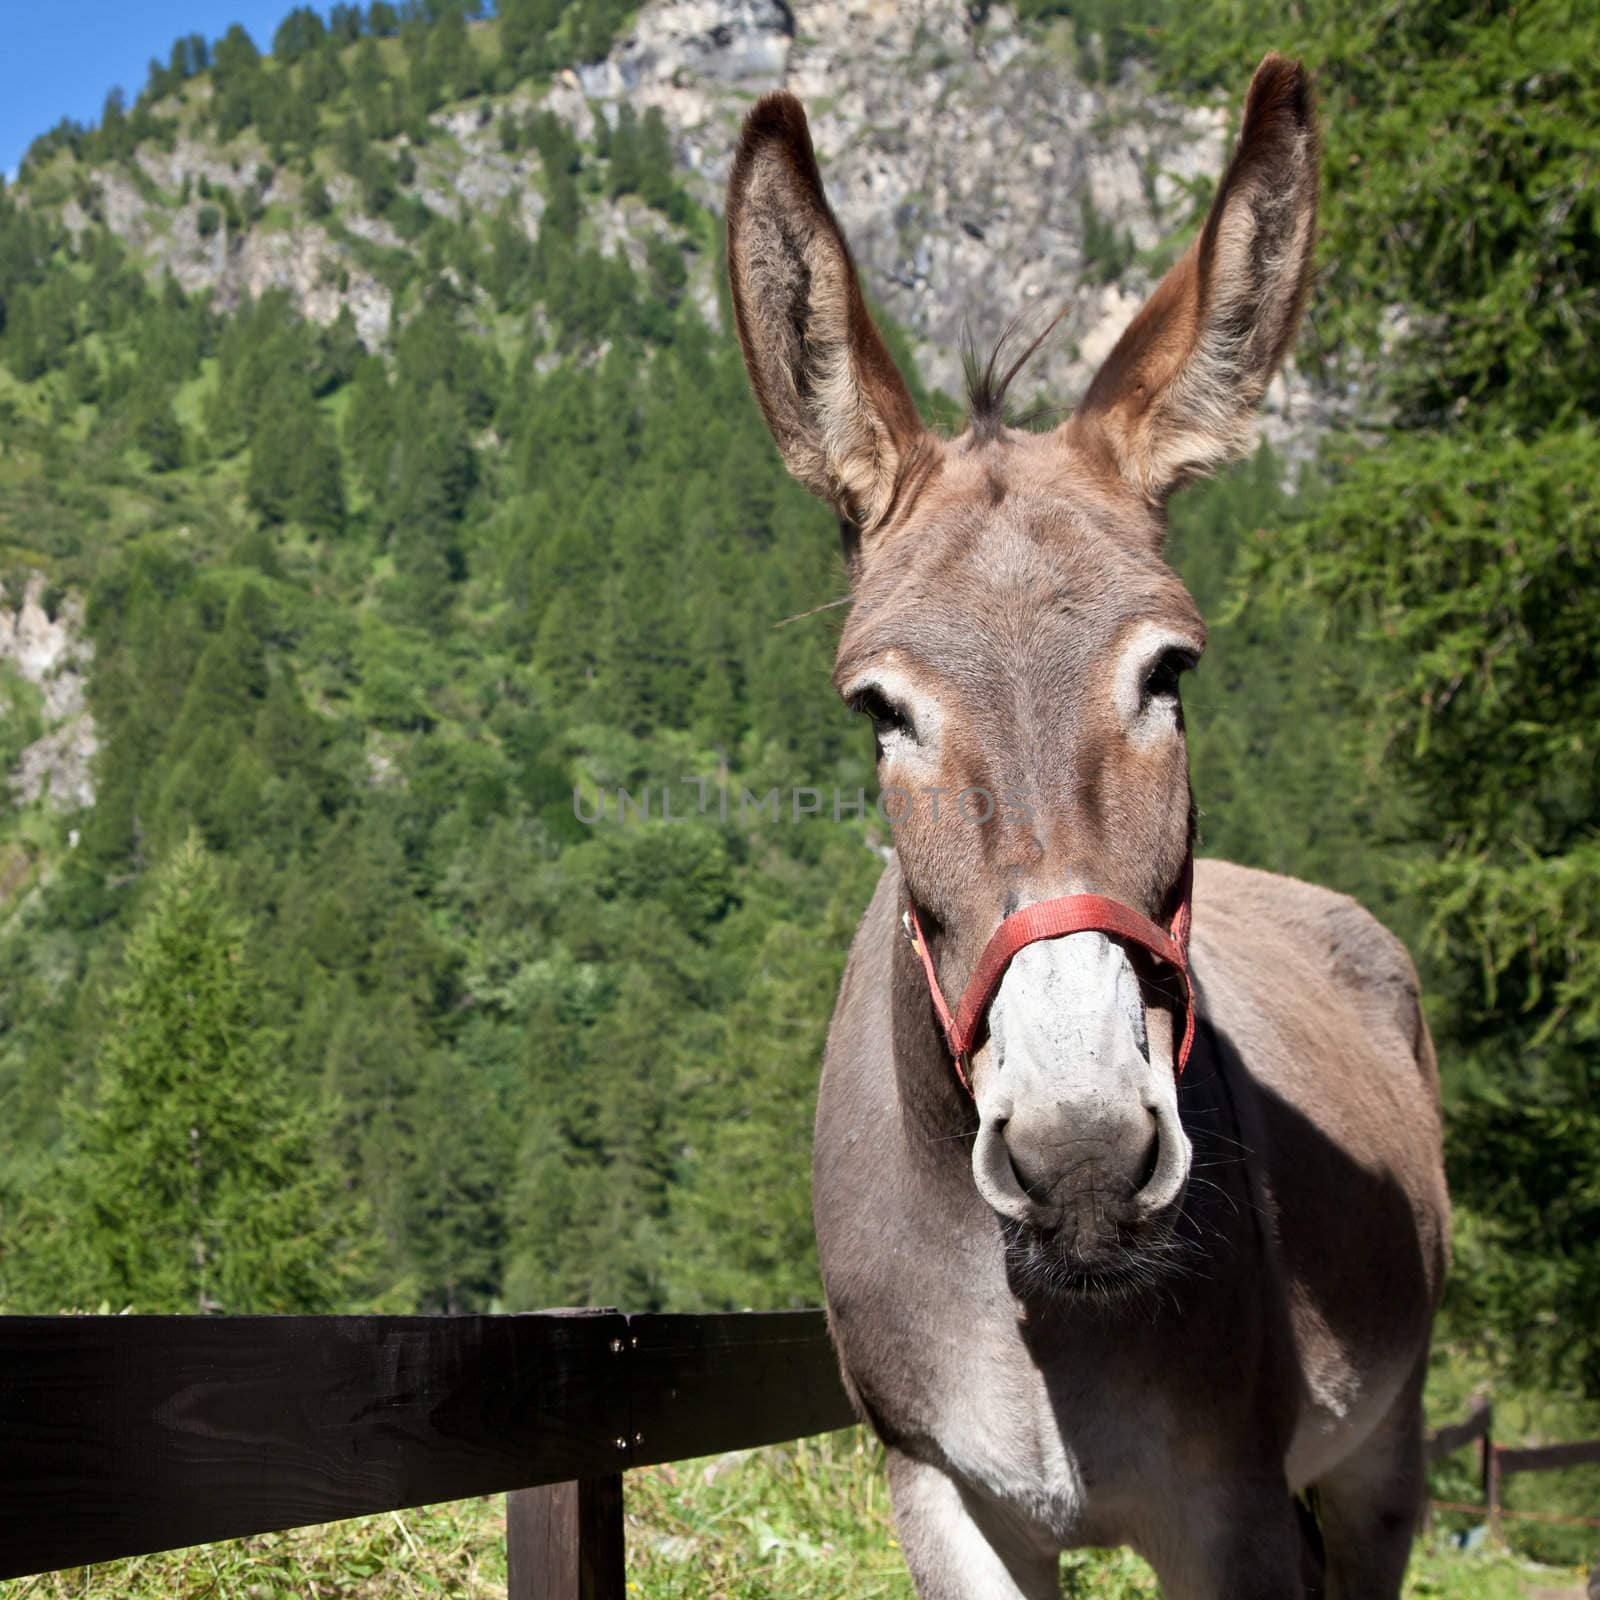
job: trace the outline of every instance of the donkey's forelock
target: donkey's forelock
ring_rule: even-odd
[[[1011,353],[1024,337],[1024,322],[1019,316],[1007,323],[989,350],[987,358],[980,357],[977,346],[969,337],[963,344],[962,358],[968,405],[966,426],[973,443],[984,443],[998,438],[1005,424],[1008,391],[1032,357],[1040,350],[1067,312],[1065,306],[1048,319],[1014,357]],[[1024,426],[1038,418],[1039,413],[1022,419]]]

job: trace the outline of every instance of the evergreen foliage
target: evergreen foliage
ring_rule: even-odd
[[[1600,1396],[1600,1004],[1595,658],[1600,652],[1600,611],[1592,600],[1600,526],[1600,356],[1589,332],[1600,309],[1600,132],[1600,23],[1589,9],[1559,1],[1527,8],[1309,4],[1282,47],[1306,54],[1328,110],[1322,282],[1305,356],[1337,376],[1370,369],[1383,444],[1330,458],[1330,485],[1252,553],[1257,592],[1272,597],[1304,587],[1347,642],[1342,688],[1378,736],[1386,779],[1411,801],[1397,839],[1405,899],[1426,935],[1449,1098],[1452,1187],[1472,1213],[1455,1277],[1459,1322],[1520,1363],[1539,1356],[1551,1378]],[[1173,68],[1192,80],[1233,76],[1264,18],[1252,4],[1228,4],[1229,27],[1202,18],[1178,34]]]
[[[26,1298],[75,1305],[132,1305],[145,1312],[267,1312],[332,1310],[342,1304],[362,1264],[352,1227],[360,1217],[335,1205],[337,1180],[323,1159],[315,1107],[289,1090],[278,1059],[280,1038],[264,1021],[240,921],[227,907],[216,867],[193,837],[176,849],[152,886],[151,902],[130,936],[124,960],[128,979],[112,994],[98,1048],[92,1099],[67,1111],[67,1144],[46,1196],[34,1197],[35,1223],[17,1259],[0,1262],[10,1303]]]
[[[339,448],[332,423],[313,403],[309,383],[298,374],[284,374],[260,401],[251,430],[250,463],[245,490],[250,503],[267,524],[295,520],[314,533],[336,534],[346,515]]]
[[[154,470],[160,472],[171,471],[182,463],[184,444],[183,430],[173,410],[170,394],[156,381],[147,380],[136,389],[130,400],[134,441],[147,455]]]
[[[749,397],[736,348],[700,315],[714,225],[678,187],[666,124],[623,106],[590,140],[500,94],[604,48],[625,12],[614,0],[509,0],[485,23],[461,7],[292,12],[264,57],[246,33],[178,40],[137,101],[41,138],[0,202],[0,504],[6,586],[30,568],[87,597],[98,756],[94,809],[65,819],[13,807],[0,821],[0,958],[0,1296],[13,1310],[130,1299],[141,1307],[466,1309],[598,1301],[691,1308],[803,1303],[817,1296],[807,1190],[810,1107],[829,1002],[887,830],[873,818],[793,824],[739,804],[776,786],[871,787],[870,745],[828,691],[838,612],[846,586],[831,520],[784,477]],[[1538,1352],[1559,1380],[1599,1385],[1595,1035],[1600,1030],[1595,767],[1596,342],[1595,23],[1575,7],[1303,7],[1294,37],[1250,0],[1070,9],[1083,60],[1098,71],[1145,53],[1184,90],[1239,83],[1264,39],[1311,57],[1329,126],[1323,275],[1303,359],[1373,395],[1363,437],[1339,442],[1288,496],[1271,453],[1174,503],[1172,552],[1213,627],[1187,704],[1203,849],[1355,892],[1423,950],[1448,1091],[1453,1182],[1464,1205],[1456,1323],[1502,1353]],[[264,203],[301,204],[395,295],[389,334],[366,349],[350,315],[316,328],[275,293],[228,311],[144,275],[95,210],[95,172],[176,135],[180,116],[242,158],[234,177],[173,198],[203,233],[247,228]],[[420,196],[434,111],[475,96],[506,152],[533,152],[544,205],[435,210]],[[597,246],[597,195],[635,227],[632,253]],[[1093,270],[1113,274],[1130,248],[1097,222],[1086,229]],[[37,726],[38,706],[8,683],[7,754]],[[410,241],[389,251],[349,226],[360,212]],[[58,220],[69,195],[87,220],[74,238]]]

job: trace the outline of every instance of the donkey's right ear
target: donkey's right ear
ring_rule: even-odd
[[[748,114],[729,182],[727,216],[730,281],[737,327],[753,388],[788,470],[799,482],[831,503],[856,533],[866,537],[886,522],[926,433],[914,403],[867,311],[848,246],[827,202],[803,108],[793,94],[767,94]]]

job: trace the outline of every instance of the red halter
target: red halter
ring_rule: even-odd
[[[1168,931],[1118,901],[1094,894],[1075,894],[1036,903],[1005,918],[988,941],[954,1015],[946,1003],[915,908],[909,900],[902,924],[922,964],[932,1000],[963,1087],[973,1093],[967,1068],[972,1046],[1005,971],[1014,956],[1029,943],[1084,931],[1097,931],[1137,944],[1176,971],[1184,990],[1185,1025],[1174,1074],[1183,1072],[1192,1046],[1195,1029],[1194,1003],[1187,954],[1191,914],[1193,860],[1188,854],[1181,873],[1179,901]]]

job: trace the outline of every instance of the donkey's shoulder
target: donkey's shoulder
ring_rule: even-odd
[[[1419,980],[1406,946],[1368,910],[1350,896],[1294,878],[1208,858],[1196,863],[1194,902],[1195,933],[1206,946],[1244,961],[1258,972],[1283,974],[1297,968],[1312,974],[1374,1023],[1385,1023],[1403,1033],[1417,1055],[1431,1057],[1421,1020]]]
[[[1203,859],[1196,862],[1195,895],[1197,917],[1203,905],[1224,911],[1230,922],[1246,919],[1264,929],[1316,947],[1323,957],[1355,979],[1376,979],[1403,975],[1414,990],[1417,984],[1413,964],[1404,944],[1370,912],[1351,896],[1288,876],[1214,859]]]

